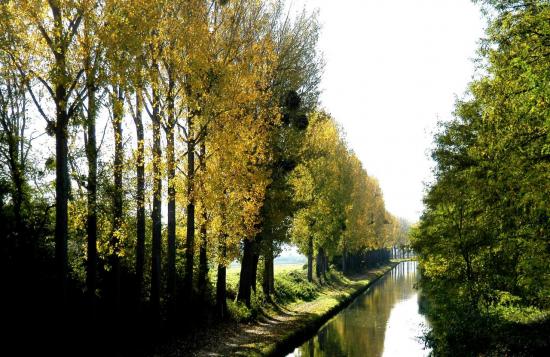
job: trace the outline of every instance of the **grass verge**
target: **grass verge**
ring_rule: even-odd
[[[347,278],[338,272],[332,274],[326,285],[320,289],[318,296],[312,301],[308,303],[304,302],[292,303],[289,307],[289,309],[305,313],[302,318],[297,319],[294,329],[290,330],[281,336],[277,340],[259,344],[257,349],[261,351],[261,355],[271,356],[284,355],[288,354],[297,346],[311,338],[327,321],[351,303],[357,297],[367,290],[369,286],[399,263],[391,262],[386,265],[367,271],[366,273]]]
[[[197,326],[192,336],[178,339],[158,350],[154,356],[263,356],[284,355],[314,335],[323,324],[349,304],[375,281],[399,263],[389,262],[388,264],[348,278],[333,268],[322,281],[307,282],[307,273],[302,266],[276,266],[275,277],[275,294],[272,302],[268,303],[261,291],[261,286],[258,285],[256,294],[253,294],[252,307],[248,308],[231,300],[230,307],[233,320],[201,327]],[[239,271],[231,271],[228,275],[228,281],[235,280]],[[231,289],[235,288],[231,282]]]

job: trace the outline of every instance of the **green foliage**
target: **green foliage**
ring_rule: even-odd
[[[285,271],[275,275],[275,296],[278,302],[284,303],[285,302],[290,302],[299,300],[306,301],[310,301],[316,298],[318,291],[316,284],[307,281],[307,275],[305,270],[293,270],[289,271]]]
[[[550,159],[547,150],[550,140],[550,88],[550,54],[547,47],[550,34],[550,3],[543,1],[517,2],[497,2],[480,52],[487,64],[486,75],[471,84],[469,99],[457,102],[454,120],[441,126],[432,156],[436,163],[434,183],[430,186],[425,199],[426,208],[419,225],[413,232],[413,247],[419,255],[423,273],[422,286],[427,298],[433,329],[428,338],[436,354],[456,353],[460,355],[493,354],[533,355],[549,347],[548,341],[539,343],[532,326],[538,326],[540,335],[548,330],[550,302],[550,247],[548,238],[550,231]]]
[[[511,323],[528,324],[544,321],[550,319],[550,311],[546,310],[542,310],[533,306],[521,306],[520,302],[521,300],[517,297],[513,297],[509,294],[505,293],[506,297],[490,308],[489,313],[497,319]]]
[[[326,252],[331,257],[363,252],[367,250],[387,248],[398,243],[401,223],[386,210],[381,189],[376,179],[369,176],[357,156],[348,148],[342,130],[333,117],[323,111],[314,111],[309,118],[309,125],[306,131],[300,154],[300,159],[296,167],[289,176],[293,202],[298,209],[292,218],[291,233],[292,240],[304,254],[308,254],[309,245],[311,241],[317,250]]]
[[[293,265],[289,267],[283,266],[276,266],[275,273],[275,292],[272,298],[276,304],[287,304],[302,301],[312,301],[318,298],[323,286],[317,281],[308,283],[306,269]],[[239,278],[239,267],[230,267],[227,272],[227,285],[228,299],[227,299],[229,314],[231,319],[238,322],[244,322],[251,321],[257,318],[266,305],[266,299],[260,286],[261,272],[258,275],[258,279],[256,292],[252,294],[251,304],[250,308],[236,300]],[[341,284],[345,284],[349,283],[342,273],[332,268],[327,274],[327,283],[330,284],[336,283]],[[210,278],[211,282],[216,280],[215,271]],[[210,296],[209,301],[214,301],[214,296]],[[215,290],[210,292],[215,295]]]
[[[244,322],[249,321],[253,318],[253,314],[252,310],[248,308],[245,304],[237,301],[232,300],[228,300],[227,303],[228,309],[230,316],[234,321],[239,322]]]

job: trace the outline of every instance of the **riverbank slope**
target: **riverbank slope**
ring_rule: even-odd
[[[230,355],[251,356],[274,355],[283,355],[290,351],[296,345],[305,340],[314,333],[329,319],[350,303],[356,297],[367,289],[371,284],[399,263],[393,262],[350,277],[344,277],[341,273],[334,271],[329,272],[326,281],[316,287],[315,298],[309,301],[300,300],[287,303],[264,304],[255,320],[247,322],[226,322],[216,326],[199,330],[184,339],[179,339],[163,346],[156,351],[155,356],[201,356]],[[280,280],[286,281],[293,277],[298,278],[296,273],[286,271],[279,276]]]

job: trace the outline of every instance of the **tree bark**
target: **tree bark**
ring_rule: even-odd
[[[198,282],[198,286],[200,297],[203,301],[206,294],[206,290],[208,273],[207,248],[208,241],[207,240],[207,224],[208,216],[204,201],[201,206],[201,214],[200,235],[201,243],[200,241],[199,259]],[[200,144],[199,161],[199,166],[205,178],[206,175],[206,143],[204,137]],[[201,181],[202,193],[204,195],[204,178]]]
[[[136,259],[135,263],[136,277],[136,303],[141,306],[143,290],[144,267],[145,255],[145,192],[144,143],[144,128],[142,118],[142,111],[143,101],[141,88],[136,89],[136,111],[134,120],[136,128],[137,146],[136,169],[137,180],[136,195],[137,204],[136,221]]]
[[[23,189],[24,179],[22,170],[18,160],[16,158],[13,162],[12,176],[13,180],[14,188],[12,195],[15,219],[15,230],[17,234],[21,234],[22,224],[22,217],[21,212],[24,193],[23,194]]]
[[[186,265],[184,281],[186,297],[188,301],[192,301],[193,285],[194,248],[195,228],[195,200],[194,196],[195,156],[195,147],[193,125],[193,118],[191,114],[188,118],[188,131],[187,154],[187,198],[188,196],[187,213],[186,242]]]
[[[22,253],[28,250],[32,238],[25,231],[25,226],[23,216],[24,204],[28,202],[25,189],[26,185],[26,162],[25,147],[26,139],[25,135],[26,123],[26,103],[25,88],[22,80],[14,72],[7,70],[7,76],[2,78],[2,86],[4,86],[0,100],[0,129],[2,140],[7,146],[7,164],[12,184],[10,188],[10,193],[12,200],[14,219],[14,226],[12,232],[1,232],[7,235],[8,240],[5,247],[9,252],[16,252],[20,247]],[[23,263],[22,259],[16,254],[15,261]]]
[[[55,254],[57,270],[57,276],[59,284],[59,302],[62,308],[66,307],[67,299],[68,271],[68,253],[67,249],[68,231],[68,207],[69,187],[68,164],[68,146],[67,142],[68,116],[66,105],[67,90],[64,84],[58,83],[55,90],[56,114],[56,181],[55,185],[56,189],[56,209],[55,232]],[[65,58],[60,56],[55,56],[60,58],[55,62],[60,62],[59,67],[64,69]]]
[[[4,79],[2,84],[6,86],[6,93],[1,99],[0,106],[2,110],[0,113],[0,121],[3,139],[7,145],[8,154],[7,156],[9,171],[13,185],[10,191],[12,199],[14,218],[16,236],[12,238],[13,247],[17,246],[18,241],[22,238],[22,226],[23,226],[21,210],[25,199],[24,189],[25,181],[24,143],[25,117],[26,113],[25,104],[25,93],[22,85],[18,84],[18,78],[14,75]]]
[[[207,230],[205,218],[206,214],[206,211],[203,211],[202,215],[203,219],[200,226],[200,236],[201,240],[199,254],[199,259],[198,282],[198,287],[201,298],[203,300],[206,293],[207,280],[208,272],[207,247]]]
[[[88,98],[87,119],[86,125],[87,133],[86,152],[88,164],[87,197],[87,222],[86,226],[87,232],[87,267],[86,281],[88,300],[91,317],[95,315],[97,280],[97,153],[96,130],[96,92],[93,74],[91,74],[91,68],[88,68],[87,85]]]
[[[254,293],[256,293],[256,287],[258,266],[259,258],[259,252],[255,251],[252,258],[251,283],[251,288]]]
[[[310,235],[308,238],[308,246],[307,257],[308,261],[307,268],[307,277],[309,282],[313,282],[313,237]]]
[[[67,249],[68,231],[68,203],[70,184],[68,172],[68,132],[69,114],[67,104],[69,97],[68,76],[67,72],[66,55],[68,44],[64,39],[66,32],[64,28],[64,21],[61,9],[57,2],[48,2],[53,16],[52,44],[51,48],[55,61],[54,67],[51,72],[55,74],[53,81],[53,96],[55,107],[56,175],[55,186],[56,190],[55,207],[56,212],[55,229],[55,261],[58,285],[57,291],[60,310],[63,313],[67,304],[68,274],[68,253]]]
[[[319,281],[322,282],[322,277],[324,272],[323,269],[323,255],[324,257],[323,248],[321,247],[319,247],[316,259],[316,275]]]
[[[347,272],[347,250],[344,248],[342,256],[342,270],[345,275]]]
[[[262,285],[264,294],[269,302],[271,299],[271,294],[274,289],[273,277],[274,279],[273,269],[274,271],[273,262],[273,242],[271,238],[267,238],[265,242],[266,243],[265,247],[264,258],[264,266],[263,283]]]
[[[13,184],[13,188],[11,191],[15,222],[15,231],[18,235],[22,234],[22,218],[21,211],[24,198],[24,186],[25,182],[24,171],[25,171],[24,166],[19,147],[25,138],[19,134],[20,128],[17,122],[12,122],[13,125],[7,122],[6,123],[2,122],[2,127],[7,137],[10,174]],[[17,100],[17,98],[11,98],[7,100]],[[18,119],[10,118],[11,120],[18,121]]]
[[[237,298],[238,301],[246,304],[246,306],[250,307],[251,299],[251,288],[253,283],[252,281],[254,257],[253,258],[255,247],[255,241],[248,239],[243,239],[243,258],[241,264],[241,269],[239,279],[239,288]]]
[[[112,253],[110,259],[112,271],[112,306],[114,313],[120,312],[120,296],[121,292],[120,281],[120,262],[119,253],[120,249],[119,245],[120,243],[118,235],[122,225],[123,213],[123,160],[124,156],[123,147],[122,129],[123,111],[123,90],[119,85],[113,87],[113,96],[112,100],[113,108],[113,114],[114,144],[114,158],[113,215],[113,224],[111,236]]]
[[[153,198],[152,221],[153,226],[152,233],[152,254],[151,277],[151,308],[154,320],[160,318],[160,291],[161,269],[161,238],[162,224],[161,220],[162,190],[161,160],[162,154],[161,143],[160,120],[160,101],[157,82],[157,86],[153,88],[153,111],[152,115],[153,129]]]
[[[225,319],[227,315],[226,286],[226,267],[225,263],[226,255],[226,250],[225,233],[221,233],[221,235],[219,251],[221,259],[218,263],[217,273],[216,292],[216,313],[217,317],[221,320]]]
[[[174,131],[175,127],[174,98],[174,82],[170,73],[169,78],[169,86],[167,99],[168,117],[166,131],[166,137],[167,141],[166,154],[168,181],[168,203],[167,212],[168,216],[167,227],[167,239],[168,245],[167,254],[168,258],[167,271],[167,281],[168,303],[170,313],[175,309],[176,287],[176,269],[175,265],[176,257],[176,207],[175,172],[175,135]]]

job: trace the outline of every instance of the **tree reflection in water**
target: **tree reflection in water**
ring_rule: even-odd
[[[384,277],[377,282],[353,303],[322,327],[316,336],[295,350],[290,356],[317,356],[321,357],[356,356],[397,356],[401,355],[414,356],[421,356],[428,355],[429,351],[423,349],[423,343],[418,339],[427,323],[425,319],[418,311],[418,295],[414,287],[417,277],[417,262],[405,262],[400,264]]]

